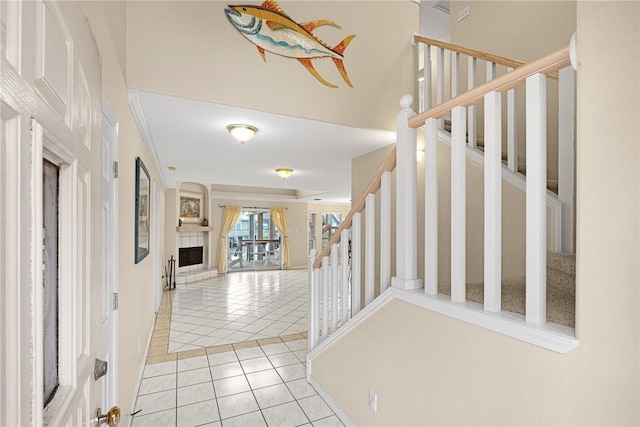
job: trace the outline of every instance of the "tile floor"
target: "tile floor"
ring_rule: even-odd
[[[179,287],[170,292],[165,290],[157,317],[147,360],[136,402],[131,426],[252,426],[342,426],[341,422],[305,378],[307,348],[306,331],[306,270],[235,273]],[[176,338],[189,333],[200,336],[171,350],[172,332]],[[246,329],[250,324],[263,329],[253,331]],[[212,345],[207,345],[203,338],[213,337]],[[252,334],[239,336],[238,332],[247,332]],[[220,337],[225,331],[230,331],[226,336]]]
[[[180,285],[173,291],[172,314],[169,335],[168,352],[178,352],[302,332],[307,330],[307,270],[279,270],[259,272],[238,272],[218,276],[192,284]]]

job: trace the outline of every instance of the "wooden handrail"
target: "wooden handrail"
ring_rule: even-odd
[[[396,148],[394,146],[360,197],[346,216],[327,245],[318,255],[313,265],[314,270],[321,267],[323,257],[329,256],[332,245],[340,242],[342,231],[351,227],[353,217],[355,214],[363,211],[365,207],[365,202],[367,195],[377,192],[380,189],[382,176],[385,172],[394,170],[396,166]]]
[[[464,47],[446,42],[441,41],[414,34],[414,42],[438,47],[463,54],[469,56],[475,57],[482,60],[498,64],[516,69],[526,64],[526,62],[493,54]],[[549,74],[550,77],[556,80],[558,79],[558,74],[554,72]]]
[[[463,54],[487,61],[513,68],[517,68],[525,64],[525,62],[485,52],[463,47],[461,46],[421,36],[416,34],[414,37],[414,42],[417,42],[438,47]]]
[[[485,94],[493,91],[504,92],[509,90],[523,83],[526,79],[533,74],[555,72],[570,65],[569,52],[569,46],[567,46],[539,59],[526,64],[509,73],[503,75],[481,85],[445,102],[422,113],[416,115],[408,120],[408,125],[412,128],[417,128],[421,126],[430,118],[442,118],[448,115],[451,110],[457,106],[470,106],[482,100]]]

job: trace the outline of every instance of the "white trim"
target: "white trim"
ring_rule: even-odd
[[[460,58],[460,52],[450,52],[451,68],[451,89],[450,87],[451,98],[456,97],[459,93],[459,80]]]
[[[38,425],[44,424],[44,405],[42,393],[38,392],[43,389],[43,376],[39,373],[43,364],[43,347],[42,342],[43,332],[42,327],[43,321],[42,286],[43,274],[42,269],[43,261],[42,246],[36,242],[43,242],[43,232],[42,228],[43,220],[42,198],[43,138],[43,127],[33,118],[31,124],[32,138],[30,142],[32,147],[31,156],[30,180],[31,198],[30,203],[32,220],[30,226],[32,232],[33,240],[29,243],[31,247],[31,293],[32,321],[31,330],[32,348],[31,369],[32,376],[31,381],[33,394],[31,404],[32,423]]]
[[[477,145],[477,118],[475,105],[468,106],[468,114],[467,119],[468,123],[467,127],[468,133],[468,146],[475,148]],[[477,84],[477,58],[469,55],[468,60],[468,90],[475,88]]]
[[[398,114],[396,120],[397,141],[396,148],[397,152],[396,179],[396,249],[396,276],[392,278],[391,285],[406,288],[416,288],[421,286],[421,281],[417,277],[417,134],[416,129],[408,127],[407,120],[415,114],[410,107],[414,99],[409,95],[404,95],[401,99],[400,104],[402,108]]]
[[[331,330],[335,331],[338,327],[339,314],[338,309],[338,294],[340,286],[338,282],[339,278],[339,272],[338,257],[339,245],[335,243],[331,245],[330,256],[331,263],[330,264],[331,280],[330,278],[331,298]]]
[[[155,321],[151,328],[148,335],[147,344],[145,348],[144,356],[142,359],[142,363],[138,373],[137,379],[133,395],[132,396],[131,408],[131,412],[134,412],[137,398],[143,377],[149,350],[155,326]],[[122,414],[121,416],[127,418],[127,427],[131,427],[131,425],[133,418],[130,414]],[[176,362],[176,373],[177,371],[177,359]]]
[[[362,273],[361,268],[362,252],[362,215],[360,211],[354,214],[352,221],[352,246],[351,250],[352,254],[351,266],[352,268],[351,313],[352,318],[360,312],[362,304],[361,303],[361,289]]]
[[[341,303],[341,325],[344,325],[348,320],[349,284],[349,274],[350,270],[349,257],[349,236],[350,232],[348,229],[344,229],[341,233],[340,250],[340,255],[341,259],[340,264],[340,281],[341,289],[340,287]]]
[[[451,172],[451,198],[450,240],[451,296],[457,302],[463,302],[466,297],[466,236],[467,232],[466,223],[466,160],[465,149],[467,145],[466,140],[466,107],[458,106],[451,111],[452,121]]]
[[[425,165],[424,178],[425,182],[424,186],[425,190],[425,216],[424,220],[425,238],[425,263],[424,261],[425,270],[424,274],[425,280],[425,284],[424,289],[426,293],[433,295],[437,294],[438,288],[438,191],[437,145],[438,143],[437,119],[433,118],[429,118],[426,122],[425,131]]]
[[[139,91],[129,90],[128,95],[129,104],[135,120],[137,124],[143,140],[150,155],[160,178],[164,189],[168,188],[165,172],[161,167],[153,139],[144,111],[140,98]]]
[[[507,91],[507,160],[508,169],[513,172],[517,172],[518,164],[517,122],[516,106],[517,96],[517,88],[514,88]],[[507,67],[508,72],[514,71],[512,67]]]
[[[314,357],[333,344],[338,339],[345,334],[372,315],[377,311],[377,309],[392,299],[394,295],[390,290],[388,290],[381,294],[370,304],[363,309],[347,323],[335,332],[331,334],[331,339],[322,341],[318,346],[313,349],[309,349],[307,357],[307,362]],[[309,374],[309,364],[307,368]],[[417,290],[418,292],[422,292],[422,290]]]
[[[501,93],[494,91],[485,95],[484,100],[485,122],[484,126],[485,136],[484,200],[484,306],[487,311],[496,312],[501,310],[502,256],[502,186],[501,171],[502,161],[501,157],[502,145],[502,103]]]
[[[325,256],[322,259],[322,264],[321,275],[320,288],[322,292],[322,336],[321,340],[323,341],[327,338],[329,325],[328,316],[329,311],[328,308],[329,303],[328,292],[329,270],[329,257]]]
[[[118,336],[119,314],[118,310],[111,310],[113,332],[111,332],[112,340],[112,356],[109,367],[110,373],[115,371],[116,375],[107,374],[111,383],[111,394],[110,399],[115,405],[118,401],[119,393],[118,387],[119,353],[119,341]],[[101,109],[102,116],[110,123],[114,130],[114,137],[111,143],[112,157],[115,161],[119,161],[119,122],[117,116],[111,107],[107,99],[103,96],[102,98]],[[119,293],[119,282],[118,278],[119,264],[118,249],[119,233],[115,232],[110,238],[110,245],[113,245],[112,250],[111,265],[106,267],[111,269],[111,274],[113,278],[111,282],[111,293]],[[119,182],[117,178],[113,178],[112,182],[110,207],[112,214],[110,219],[112,230],[118,230],[119,218]],[[102,341],[103,337],[99,339]]]
[[[391,281],[391,247],[392,243],[391,236],[391,172],[387,171],[382,174],[381,180],[380,197],[380,226],[379,247],[380,253],[379,258],[380,266],[380,292],[384,292],[390,285]]]
[[[527,322],[539,325],[546,323],[547,249],[547,217],[545,195],[547,191],[547,166],[546,75],[539,73],[528,77],[526,81],[526,163],[527,167],[526,194],[526,312]]]
[[[419,291],[405,291],[392,288],[391,292],[393,297],[405,302],[490,330],[561,354],[565,354],[578,347],[580,341],[575,338],[575,329],[556,324],[534,325],[525,322],[523,315],[502,311],[495,313],[489,313],[483,310],[482,305],[473,302],[453,303],[448,296],[440,294],[436,296],[427,295]],[[331,341],[325,344],[330,345]]]
[[[1,322],[0,345],[3,349],[0,359],[0,368],[4,373],[3,390],[3,397],[0,401],[0,425],[26,425],[29,421],[22,418],[22,408],[30,394],[29,383],[24,380],[20,367],[29,363],[21,358],[22,342],[30,340],[24,330],[26,323],[24,319],[29,317],[31,313],[21,312],[25,292],[19,292],[31,283],[21,281],[23,269],[21,265],[22,255],[29,243],[23,244],[21,232],[26,221],[20,214],[23,204],[21,200],[22,190],[25,184],[20,178],[21,156],[21,146],[23,131],[21,119],[11,108],[4,105],[0,112],[0,126],[7,125],[5,133],[0,140],[3,144],[0,148],[0,190],[4,197],[0,212],[0,222],[2,229],[0,233],[0,248],[2,272],[0,276],[5,285],[0,292],[0,316]],[[24,146],[30,151],[26,142]]]
[[[308,260],[308,296],[309,294],[308,303],[308,348],[314,348],[317,343],[319,327],[318,329],[317,315],[319,307],[319,292],[315,292],[318,288],[315,281],[316,270],[313,269],[313,264],[317,256],[317,252],[315,248],[311,248]]]
[[[371,193],[366,196],[365,207],[365,229],[364,244],[365,248],[364,253],[364,303],[366,307],[368,305],[374,300],[375,272],[375,195]]]
[[[313,377],[309,377],[308,381],[327,404],[333,411],[334,413],[346,427],[356,426],[356,422],[355,424],[342,409],[324,389],[317,380]]]
[[[575,192],[575,126],[576,110],[575,106],[576,74],[572,67],[567,67],[559,71],[559,90],[558,101],[559,105],[558,132],[558,197],[565,205],[563,224],[564,229],[562,247],[562,253],[574,253],[573,240],[573,211]]]

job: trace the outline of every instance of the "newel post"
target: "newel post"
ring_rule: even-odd
[[[396,162],[396,276],[392,278],[392,286],[401,289],[417,289],[422,287],[421,280],[417,278],[417,133],[415,129],[409,127],[408,119],[416,114],[411,108],[413,101],[412,95],[404,95],[399,102],[402,108],[397,117],[396,126],[397,131]]]

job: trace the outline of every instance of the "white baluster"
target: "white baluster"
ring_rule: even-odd
[[[474,105],[468,106],[468,143],[470,146],[475,148],[477,145],[477,135],[476,128],[477,130],[476,121],[477,119],[476,108]],[[473,57],[468,57],[468,90],[475,88],[477,84],[477,58]]]
[[[484,130],[485,134],[484,173],[484,310],[492,312],[497,312],[501,310],[501,243],[502,179],[502,167],[501,150],[502,146],[501,133],[501,121],[502,117],[501,108],[501,94],[497,92],[490,92],[484,96]]]
[[[431,45],[424,45],[424,66],[423,70],[424,76],[424,107],[425,111],[431,108],[432,104],[432,72],[431,49]]]
[[[444,68],[444,54],[445,52],[443,48],[437,48],[437,70],[436,81],[437,79],[436,88],[436,105],[442,104],[444,100],[444,85],[445,81]],[[444,128],[444,123],[443,119],[439,119],[439,128],[442,129]]]
[[[317,306],[319,302],[315,297],[315,289],[317,284],[315,282],[315,271],[313,266],[316,256],[316,249],[311,249],[309,257],[308,268],[308,345],[307,343],[309,351],[316,347],[317,341],[317,325],[316,321],[317,311]]]
[[[458,93],[459,78],[460,58],[460,54],[457,52],[451,52],[451,98],[457,97]]]
[[[344,325],[348,319],[349,297],[349,273],[350,269],[349,262],[349,230],[346,229],[341,232],[340,249],[341,261],[340,266],[341,274],[340,281],[341,287],[340,294],[341,316],[341,325]]]
[[[486,80],[487,82],[493,80],[496,76],[496,64],[492,62],[487,62],[486,65]]]
[[[438,186],[437,153],[438,136],[437,119],[430,118],[426,120],[425,139],[425,245],[425,293],[435,296],[438,292]]]
[[[396,158],[396,248],[396,276],[392,278],[392,286],[404,289],[417,289],[421,287],[421,280],[417,278],[417,151],[417,137],[416,130],[409,127],[407,122],[414,114],[410,107],[413,101],[411,95],[404,95],[401,100],[402,111],[397,115],[396,127],[397,131]]]
[[[321,286],[322,270],[319,268],[314,270],[314,300],[316,301],[315,308],[315,328],[313,331],[315,338],[314,340],[316,345],[320,343],[320,336],[321,332],[320,325],[320,320],[321,312],[320,307],[321,301],[320,296]]]
[[[329,283],[330,279],[329,270],[329,259],[326,255],[322,260],[322,331],[323,339],[326,339],[329,334]]]
[[[364,266],[365,288],[364,302],[366,306],[372,302],[374,298],[375,276],[375,194],[368,194],[365,203],[365,247],[364,251],[365,262]]]
[[[547,247],[546,206],[546,135],[547,131],[546,116],[546,78],[544,74],[539,73],[526,78],[526,169],[527,173],[526,188],[526,322],[536,324],[544,324],[546,320],[546,251]]]
[[[390,285],[391,281],[391,187],[391,172],[388,171],[383,173],[381,179],[380,200],[380,278],[380,293],[384,292]]]
[[[340,286],[339,282],[339,274],[338,255],[339,245],[335,242],[331,247],[330,258],[331,256],[331,289],[332,309],[331,307],[332,315],[332,333],[336,331],[338,327],[338,322],[340,315],[338,307],[338,294]]]
[[[452,113],[451,169],[451,301],[456,302],[464,302],[466,297],[466,178],[466,107],[458,106],[453,108]]]
[[[359,212],[354,214],[352,221],[352,246],[351,251],[352,255],[351,264],[352,273],[351,282],[352,295],[351,296],[351,315],[352,319],[361,309],[361,274],[362,232],[362,214]]]
[[[507,161],[508,169],[513,172],[517,172],[518,168],[517,124],[516,103],[516,87],[507,91]],[[513,68],[509,67],[508,70],[509,72],[513,71]]]
[[[575,72],[570,66],[559,71],[559,129],[558,184],[558,198],[564,203],[562,227],[562,252],[573,253],[573,214],[575,182]]]

